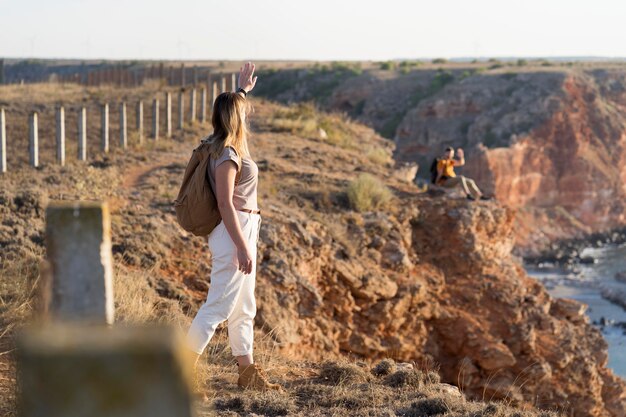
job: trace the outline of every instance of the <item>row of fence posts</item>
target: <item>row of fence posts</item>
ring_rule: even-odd
[[[61,165],[65,165],[65,108],[61,106],[56,108],[56,160]],[[38,112],[32,112],[29,117],[29,164],[33,167],[39,167],[38,124]],[[78,112],[78,160],[87,160],[87,109],[83,106]],[[0,108],[0,173],[7,173],[6,152],[6,116],[4,108]],[[105,153],[109,151],[109,103],[104,103],[101,107],[101,150]],[[125,150],[128,145],[128,131],[126,107],[126,103],[122,102],[119,106],[120,123],[119,128],[119,144]],[[168,139],[172,136],[172,98],[170,92],[165,92],[165,134]],[[143,101],[139,100],[136,104],[136,129],[138,136],[139,144],[143,144],[144,128],[144,118]],[[159,140],[159,113],[159,99],[155,98],[152,102],[152,127],[151,136],[154,141]],[[185,90],[180,90],[178,97],[178,129],[183,131],[185,124]],[[207,90],[204,86],[200,91],[199,123],[205,124],[207,120]],[[197,97],[196,88],[191,88],[190,93],[190,107],[189,122],[193,124],[197,121],[196,114]],[[213,82],[211,108],[219,92],[217,81]],[[225,77],[222,77],[221,91],[227,91]],[[230,86],[236,86],[236,79],[233,73]]]
[[[189,84],[197,85],[204,81],[210,86],[212,79],[221,80],[223,84],[225,79],[232,78],[230,89],[235,90],[236,74],[213,73],[209,70],[199,68],[195,66],[188,68],[182,62],[178,68],[170,65],[166,66],[162,63],[155,65],[138,68],[124,68],[119,65],[105,68],[69,73],[55,73],[49,74],[36,80],[30,80],[30,82],[47,82],[74,83],[86,86],[113,85],[129,87],[142,85],[146,79],[158,79],[163,81],[168,85],[185,87]],[[0,59],[0,85],[6,82],[4,59]],[[191,77],[187,76],[191,68]]]
[[[19,392],[18,413],[21,417],[128,417],[194,417],[190,391],[192,375],[191,359],[186,352],[183,335],[172,326],[115,325],[115,308],[110,216],[108,204],[102,201],[52,201],[46,208],[45,240],[47,261],[42,264],[34,321],[16,332],[16,345]]]

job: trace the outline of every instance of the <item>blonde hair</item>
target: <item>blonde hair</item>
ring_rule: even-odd
[[[213,132],[208,139],[212,142],[209,148],[209,153],[215,160],[219,157],[225,147],[231,146],[236,150],[241,162],[241,158],[250,156],[247,141],[249,131],[247,120],[243,121],[242,113],[248,113],[251,108],[249,102],[237,93],[231,92],[225,92],[218,95],[213,106],[212,120]]]

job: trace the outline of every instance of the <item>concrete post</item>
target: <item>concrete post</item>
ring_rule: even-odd
[[[109,107],[107,102],[101,108],[101,150],[106,153],[109,152]]]
[[[192,124],[195,122],[196,118],[196,89],[192,88],[190,92],[190,123]]]
[[[183,62],[181,65],[180,71],[181,73],[180,81],[181,79],[181,87],[184,87],[186,83],[185,76],[185,66]]]
[[[231,73],[231,91],[234,92],[237,90],[237,76],[234,72],[232,75]]]
[[[143,101],[139,100],[136,106],[136,129],[138,133],[139,144],[143,143]]]
[[[120,144],[122,149],[126,149],[128,144],[127,135],[127,120],[126,105],[123,101],[120,105]]]
[[[55,201],[46,208],[46,250],[51,269],[52,277],[50,288],[49,312],[52,318],[62,321],[79,321],[97,324],[112,324],[114,319],[113,278],[109,209],[107,202],[89,201]]]
[[[4,84],[5,82],[4,62],[4,59],[0,59],[0,85]]]
[[[57,160],[61,166],[65,166],[65,117],[64,108],[61,106],[56,109],[56,130]]]
[[[200,111],[200,122],[204,124],[205,123],[206,123],[206,101],[207,92],[206,88],[203,87],[201,90]]]
[[[216,99],[219,94],[218,85],[217,81],[214,81],[212,85],[212,95],[211,106],[212,108],[214,104]]]
[[[167,92],[165,93],[166,109],[166,137],[171,138],[172,134],[172,106],[171,93]]]
[[[198,83],[198,73],[197,68],[195,65],[193,68],[193,81],[195,87]]]
[[[29,120],[29,145],[30,165],[34,167],[38,167],[39,163],[38,154],[38,117],[37,112],[31,112]]]
[[[228,91],[227,88],[226,84],[227,80],[226,81],[226,76],[221,76],[221,91],[222,93]]]
[[[87,130],[87,117],[86,108],[82,107],[78,115],[78,160],[86,160],[87,146],[86,140]]]
[[[158,99],[154,99],[153,101],[152,112],[153,120],[152,132],[152,136],[155,141],[158,140],[159,132],[159,103]]]
[[[6,125],[5,112],[4,108],[0,108],[0,173],[4,173],[7,172],[6,144]]]
[[[179,114],[179,122],[178,127],[181,131],[182,130],[184,126],[184,92],[182,89],[179,93],[179,102],[178,106]]]
[[[185,345],[173,327],[126,326],[92,326],[69,323],[52,323],[47,326],[38,328],[28,327],[18,332],[16,343],[17,362],[20,373],[19,384],[19,407],[21,417],[173,417],[190,417],[195,416],[191,394],[192,371],[190,361],[185,358]]]

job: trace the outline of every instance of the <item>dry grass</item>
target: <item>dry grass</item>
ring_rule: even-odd
[[[358,178],[349,183],[347,190],[347,194],[352,208],[358,211],[368,211],[382,208],[386,203],[390,201],[393,195],[391,191],[385,184],[369,173],[361,173]]]

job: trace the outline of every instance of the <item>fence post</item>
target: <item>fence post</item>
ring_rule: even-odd
[[[104,324],[112,324],[114,320],[113,285],[113,277],[109,210],[107,202],[91,201],[58,201],[50,204],[46,210],[46,250],[52,273],[51,294],[49,305],[50,314],[53,318],[64,321],[80,321]]]
[[[234,92],[237,90],[237,81],[236,74],[234,73],[232,74],[231,75],[231,87],[232,87],[231,91]]]
[[[136,109],[136,127],[138,134],[139,139],[139,143],[142,144],[143,142],[143,100],[142,102],[141,100],[137,102]]]
[[[198,73],[197,68],[195,65],[193,68],[193,81],[195,87],[198,83]]]
[[[183,62],[181,65],[180,71],[181,73],[180,81],[181,79],[181,87],[184,87],[186,82],[185,77],[185,66]]]
[[[107,102],[101,108],[101,148],[105,153],[109,152],[109,107]]]
[[[171,94],[170,92],[166,92],[165,96],[166,106],[166,135],[169,139],[172,135],[172,105]]]
[[[226,76],[222,75],[221,78],[221,91],[222,93],[227,91],[227,87],[226,85],[227,79],[226,81]]]
[[[4,173],[7,172],[6,144],[6,125],[5,112],[4,108],[0,108],[0,173]]]
[[[178,105],[179,115],[179,122],[178,127],[181,131],[182,130],[184,126],[184,92],[182,88],[179,94],[179,101]]]
[[[201,90],[200,109],[200,122],[204,124],[205,122],[206,124],[206,99],[207,91],[205,87],[204,86]]]
[[[216,99],[219,94],[218,86],[217,81],[214,81],[212,85],[212,93],[211,108],[213,107]]]
[[[190,96],[190,123],[192,124],[195,122],[196,118],[196,91],[195,87],[191,89]]]
[[[78,160],[82,160],[84,161],[87,159],[86,154],[87,150],[86,137],[87,131],[86,108],[82,107],[78,115]]]
[[[29,143],[30,165],[34,167],[38,167],[39,163],[38,154],[38,119],[37,112],[31,112],[29,120]]]
[[[127,137],[127,122],[126,103],[122,102],[120,105],[120,144],[122,149],[126,149],[128,144]]]
[[[65,166],[65,117],[64,108],[61,106],[56,109],[56,130],[57,160],[61,166]]]
[[[153,101],[152,111],[153,119],[153,127],[152,134],[154,141],[158,140],[159,130],[159,100],[155,98]]]
[[[5,82],[4,62],[4,59],[0,59],[0,85],[4,84]]]

